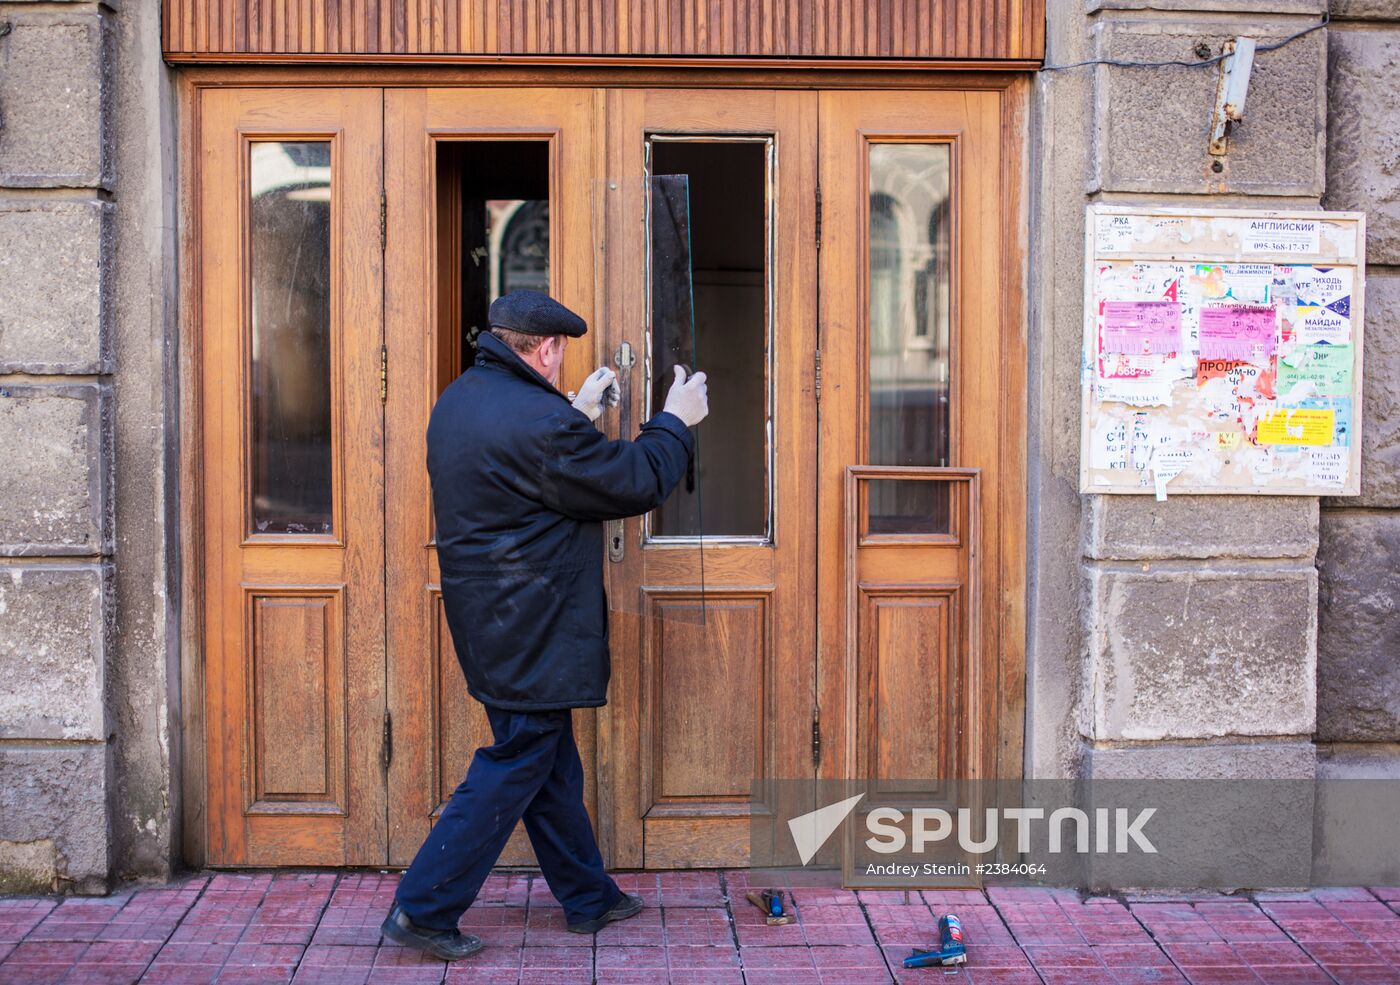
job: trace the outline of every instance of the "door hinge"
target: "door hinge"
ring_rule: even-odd
[[[819,711],[815,709],[813,713],[811,738],[812,744],[812,762],[814,768],[819,768],[821,760],[821,737]]]
[[[381,404],[387,404],[387,347],[382,345],[380,353],[380,368],[379,375]]]
[[[379,209],[379,227],[381,242],[381,253],[386,249],[387,241],[387,194],[381,191],[381,197]]]
[[[384,769],[388,769],[392,761],[393,749],[393,730],[391,713],[387,709],[384,713],[381,756]]]
[[[815,222],[814,224],[816,249],[820,252],[822,236],[822,195],[821,186],[817,185],[815,191]]]
[[[822,382],[822,357],[821,348],[816,348],[815,353],[814,382],[814,390],[815,398],[818,402],[821,396]]]

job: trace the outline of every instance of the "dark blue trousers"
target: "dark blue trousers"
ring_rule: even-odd
[[[453,794],[400,883],[396,899],[413,923],[430,929],[453,929],[477,895],[521,817],[551,892],[563,906],[569,924],[590,920],[610,910],[623,895],[607,874],[583,802],[584,775],[573,734],[570,710],[522,713],[487,707],[486,711],[496,743],[477,750],[465,778]]]

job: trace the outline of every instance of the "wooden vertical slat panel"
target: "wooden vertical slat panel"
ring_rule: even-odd
[[[207,54],[377,54],[399,56],[444,55],[571,55],[885,58],[1034,61],[1043,57],[1045,0],[834,0],[819,4],[803,0],[163,0],[162,42],[171,61]]]

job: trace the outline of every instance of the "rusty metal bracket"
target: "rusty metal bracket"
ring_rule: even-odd
[[[1228,151],[1228,134],[1232,124],[1242,121],[1256,47],[1255,39],[1245,37],[1238,37],[1223,44],[1220,76],[1212,119],[1209,153],[1213,156],[1224,156]]]

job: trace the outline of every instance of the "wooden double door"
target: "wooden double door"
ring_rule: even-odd
[[[599,839],[613,867],[743,865],[747,852],[750,783],[766,778],[987,776],[1020,770],[1021,351],[1014,243],[1018,146],[1008,90],[835,91],[551,88],[202,89],[196,147],[203,582],[203,722],[205,859],[213,865],[406,865],[489,729],[464,687],[442,613],[423,437],[435,396],[470,363],[489,299],[520,286],[546,290],[589,319],[590,333],[567,348],[564,390],[602,363],[619,370],[624,399],[597,424],[626,438],[661,405],[676,362],[708,371],[712,415],[700,426],[694,474],[656,512],[609,525],[606,572],[614,673],[607,707],[575,714]],[[519,831],[503,861],[530,861]]]

